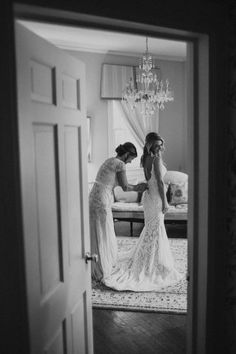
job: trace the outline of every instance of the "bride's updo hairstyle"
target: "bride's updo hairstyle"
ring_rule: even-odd
[[[115,150],[118,156],[121,156],[125,154],[126,153],[130,154],[129,155],[128,158],[129,156],[133,157],[137,157],[137,151],[135,145],[130,142],[125,142],[127,143],[121,144],[120,144]]]
[[[145,144],[143,150],[143,154],[141,157],[141,166],[144,166],[144,163],[147,156],[154,152],[153,146],[155,142],[160,141],[162,142],[162,146],[160,147],[160,151],[162,151],[164,150],[163,145],[164,147],[164,140],[158,133],[154,132],[151,132],[147,134],[145,140]]]

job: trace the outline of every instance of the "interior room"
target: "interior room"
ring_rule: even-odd
[[[86,65],[86,88],[87,114],[91,119],[92,156],[88,164],[88,183],[93,182],[99,167],[104,160],[114,152],[115,144],[120,143],[117,131],[115,141],[113,141],[114,127],[111,122],[110,114],[112,109],[109,105],[110,101],[122,99],[122,87],[116,87],[116,82],[111,83],[111,87],[103,88],[101,80],[106,79],[106,73],[103,69],[103,64],[108,64],[116,66],[139,66],[139,60],[146,48],[146,37],[125,33],[62,26],[26,21],[20,21],[26,27],[71,55],[83,61]],[[161,78],[169,80],[171,88],[174,92],[174,101],[166,105],[164,110],[159,110],[159,117],[155,127],[165,139],[166,144],[165,159],[168,169],[173,170],[187,172],[187,133],[186,110],[186,66],[187,46],[186,42],[160,39],[152,37],[148,39],[149,52],[153,55],[157,67],[160,67]],[[127,74],[123,79],[123,86],[127,83],[124,79],[130,80]],[[123,136],[129,133],[122,131]],[[138,146],[140,155],[142,148]],[[120,97],[116,97],[119,90]],[[112,80],[109,76],[106,80]],[[120,126],[115,128],[121,130]],[[118,75],[114,71],[113,75]]]
[[[169,205],[170,209],[165,216],[165,224],[168,236],[176,258],[181,259],[179,266],[182,273],[187,272],[187,233],[188,171],[187,112],[186,100],[187,74],[187,42],[150,37],[140,36],[132,34],[104,31],[85,28],[61,26],[29,21],[19,21],[23,26],[56,46],[70,55],[80,60],[85,64],[86,80],[86,113],[87,117],[88,193],[93,185],[100,165],[108,158],[114,156],[116,147],[126,141],[134,143],[138,152],[138,156],[131,164],[127,164],[127,178],[130,185],[145,181],[143,170],[140,164],[140,159],[143,152],[144,138],[148,132],[155,131],[163,137],[165,142],[164,160],[167,170],[164,181],[170,194]],[[130,80],[129,76],[138,65],[145,50],[152,54],[159,81],[163,80],[165,87],[167,79],[173,98],[170,102],[165,102],[163,108],[158,108],[153,115],[142,117],[143,121],[143,134],[138,135],[130,124],[121,103],[124,98],[125,88]],[[158,300],[156,306],[141,306],[134,302],[127,305],[127,299],[118,299],[113,304],[106,295],[101,302],[100,288],[95,286],[93,290],[93,298],[95,342],[95,353],[99,353],[100,344],[96,342],[96,334],[100,327],[99,323],[103,320],[101,309],[114,310],[110,318],[116,314],[121,314],[117,310],[135,311],[152,316],[152,321],[158,321],[159,331],[165,330],[159,317],[154,317],[153,312],[159,315],[169,323],[169,329],[178,327],[181,335],[176,331],[172,339],[172,346],[179,335],[179,352],[184,352],[186,336],[185,325],[185,317],[187,309],[187,283],[186,278],[179,293],[170,303],[163,297]],[[114,191],[113,218],[115,230],[120,247],[131,247],[132,243],[139,237],[144,226],[144,217],[142,203],[142,195],[137,192],[123,192],[121,187],[117,186]],[[147,353],[152,353],[151,349],[146,346],[142,349]],[[146,303],[155,302],[153,298],[147,297]],[[149,331],[148,323],[145,319],[143,326]],[[164,341],[168,351],[168,334]],[[168,298],[173,289],[169,289]],[[130,343],[130,354],[133,350]],[[143,294],[139,294],[140,298],[144,298]],[[161,301],[165,304],[160,307]],[[100,352],[104,351],[103,345]],[[153,350],[158,350],[156,345]]]
[[[130,34],[96,30],[85,28],[77,28],[26,21],[20,21],[24,26],[40,36],[46,39],[61,49],[84,62],[86,66],[86,94],[88,125],[88,179],[89,191],[93,184],[99,167],[106,158],[115,154],[115,148],[125,141],[132,141],[138,148],[138,158],[127,166],[127,175],[130,183],[145,180],[140,163],[140,158],[142,154],[142,144],[134,135],[128,124],[119,104],[121,102],[125,87],[129,80],[129,73],[118,80],[120,68],[138,67],[140,58],[146,49],[146,37]],[[153,130],[158,132],[165,139],[165,146],[164,159],[168,170],[182,172],[188,174],[187,120],[186,93],[187,80],[186,67],[187,46],[186,42],[160,39],[151,37],[148,41],[149,51],[152,55],[156,66],[159,70],[160,79],[168,80],[175,99],[166,104],[163,110],[159,109],[158,113],[151,121]]]
[[[149,334],[149,350],[159,344],[152,339],[161,340],[161,353],[165,344],[179,348],[179,342],[167,339],[163,334],[163,325],[167,334],[173,334],[174,315],[172,315],[168,327],[168,314],[158,314],[158,320],[153,327],[156,314],[133,312],[131,317],[124,311],[94,309],[92,317],[90,263],[88,236],[89,232],[88,207],[88,180],[92,185],[96,171],[87,175],[88,159],[93,164],[94,139],[89,148],[88,127],[94,130],[93,112],[89,112],[85,103],[86,91],[85,64],[80,60],[16,25],[16,19],[115,31],[124,33],[149,34],[149,38],[159,36],[188,42],[188,54],[192,59],[187,65],[188,86],[186,90],[188,110],[189,156],[187,170],[189,174],[188,233],[189,272],[187,327],[184,319],[182,324],[176,322],[175,335],[183,343],[185,328],[187,332],[187,353],[235,353],[235,129],[235,7],[234,3],[209,1],[203,6],[198,2],[190,3],[169,1],[137,3],[135,8],[127,3],[104,1],[100,3],[95,2],[27,0],[23,2],[5,1],[0,16],[2,52],[1,59],[2,79],[1,102],[1,185],[2,217],[1,259],[3,304],[2,308],[4,323],[1,347],[2,351],[23,354],[43,352],[54,353],[94,353],[98,342],[108,344],[108,336],[104,337],[104,330],[112,337],[113,333],[125,352],[131,341],[135,345],[147,344],[143,338]],[[121,224],[125,225],[123,241],[132,228],[129,222],[117,219],[116,223],[118,240]],[[127,239],[135,240],[137,228],[143,225],[133,222],[133,234]],[[93,349],[93,322],[95,326],[95,339],[100,331],[100,338]],[[139,335],[132,341],[133,330],[139,331]],[[141,317],[146,318],[146,325],[141,325]],[[108,145],[104,158],[110,155]],[[174,101],[165,108],[173,107]],[[150,41],[148,49],[152,52]],[[167,352],[175,351],[169,347]]]

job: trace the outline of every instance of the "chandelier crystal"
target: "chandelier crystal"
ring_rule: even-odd
[[[158,79],[157,75],[154,71],[155,67],[152,55],[148,51],[148,38],[146,38],[146,50],[142,57],[139,61],[139,66],[137,70],[136,79],[136,85],[131,77],[130,80],[126,85],[124,90],[122,99],[126,101],[130,105],[131,109],[135,109],[139,102],[141,105],[141,112],[145,118],[149,117],[153,115],[157,109],[164,110],[164,103],[174,100],[173,94],[169,89],[169,82],[167,79],[164,84],[164,82]]]

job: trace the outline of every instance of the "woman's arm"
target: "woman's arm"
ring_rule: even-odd
[[[117,171],[117,176],[118,184],[122,187],[123,191],[138,191],[143,192],[146,188],[147,187],[146,183],[140,183],[136,185],[129,184],[127,179],[126,172],[124,171],[119,171],[118,173]]]
[[[153,162],[154,164],[154,172],[156,177],[158,188],[162,202],[162,210],[164,214],[168,209],[168,204],[166,195],[164,182],[162,178],[161,171],[161,162],[160,157],[156,157]]]

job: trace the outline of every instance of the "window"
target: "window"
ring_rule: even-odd
[[[127,170],[127,174],[128,178],[132,176],[132,178],[136,178],[139,180],[143,180],[143,171],[140,165],[140,159],[142,155],[143,151],[142,147],[139,144],[133,135],[127,123],[119,100],[109,100],[108,105],[109,127],[110,127],[108,132],[109,136],[110,153],[112,154],[118,145],[128,141],[133,143],[136,147],[138,155],[139,156],[130,163],[132,164],[127,164],[126,168]]]

